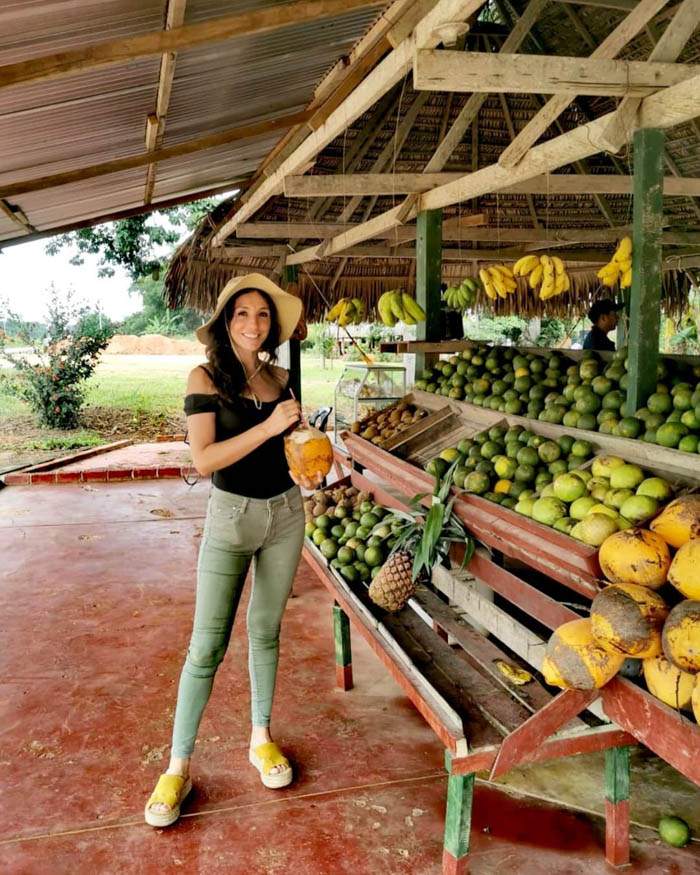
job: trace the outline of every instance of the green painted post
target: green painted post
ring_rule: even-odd
[[[289,384],[297,399],[302,402],[301,373],[300,341],[293,339],[289,341],[289,365],[290,377]],[[298,265],[284,266],[283,279],[285,286],[291,283],[296,283],[298,276]]]
[[[440,287],[441,281],[442,235],[442,210],[421,211],[417,217],[416,258],[416,300],[426,312],[426,320],[416,327],[416,340],[437,341],[441,339]],[[415,357],[416,378],[425,369],[426,363],[435,357],[418,352]]]
[[[352,688],[353,684],[352,673],[352,660],[350,626],[348,616],[337,603],[333,603],[333,612],[334,644],[335,651],[336,679],[338,687],[346,691]]]
[[[463,775],[454,775],[450,773],[448,779],[447,802],[444,835],[444,860],[443,871],[458,871],[457,864],[469,853],[472,805],[475,777],[474,773]],[[451,773],[451,755],[446,751],[445,762],[447,771]]]
[[[629,799],[630,791],[630,746],[609,748],[605,750],[605,799],[614,804]]]
[[[643,405],[656,388],[659,346],[661,287],[661,241],[663,210],[664,131],[649,128],[636,131],[634,138],[633,252],[632,283],[630,302],[630,321],[628,341],[629,357],[629,382],[625,411],[630,416]]]

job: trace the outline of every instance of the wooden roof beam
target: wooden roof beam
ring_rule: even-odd
[[[161,58],[155,104],[155,113],[148,116],[146,126],[146,151],[153,151],[163,145],[167,113],[169,106],[174,78],[177,52],[165,52]],[[166,0],[167,4],[164,30],[168,31],[183,25],[187,0]],[[147,168],[144,195],[144,204],[149,204],[152,199],[156,176],[156,164],[149,164]],[[153,119],[155,119],[155,130],[149,130],[149,126],[154,124]]]
[[[65,171],[18,182],[4,184],[0,183],[0,198],[38,191],[78,182],[131,169],[236,142],[261,136],[303,122],[309,115],[305,112],[299,112],[284,116],[243,125],[203,137],[166,147],[69,171]]]
[[[411,200],[388,211],[360,227],[330,240],[322,247],[311,247],[295,254],[295,264],[340,252],[347,247],[371,238],[386,231],[395,234],[398,225],[416,215],[418,211],[443,208],[492,192],[498,191],[507,186],[581,160],[605,149],[603,134],[614,113],[608,114],[576,128],[533,148],[515,168],[507,169],[496,163],[421,195],[410,195]],[[698,114],[699,75],[643,99],[640,109],[640,127],[668,128],[686,122]]]
[[[316,131],[311,134],[252,194],[237,212],[225,221],[213,239],[214,245],[220,245],[238,226],[257,212],[275,192],[280,191],[285,177],[300,170],[337,136],[358,118],[409,71],[414,48],[433,47],[441,41],[436,28],[447,22],[466,19],[483,5],[484,0],[438,0],[416,26],[411,37],[404,40],[377,65]]]
[[[22,210],[17,206],[8,202],[0,197],[0,212],[8,218],[15,224],[22,228],[25,235],[37,231],[30,222]]]
[[[395,195],[424,192],[462,177],[465,171],[444,173],[372,173],[338,174],[287,177],[284,182],[284,194],[288,197],[316,198],[379,195]],[[632,194],[632,177],[620,174],[547,174],[501,189],[501,194],[551,195]],[[700,177],[664,177],[664,197],[678,197],[692,195],[700,197]]]
[[[521,93],[576,95],[611,96],[642,98],[661,88],[668,87],[700,72],[699,66],[643,61],[623,61],[546,55],[476,52],[465,53],[441,49],[437,50],[420,50],[415,55],[413,69],[413,85],[418,90],[458,92]],[[691,28],[686,38],[693,34]]]
[[[503,151],[498,160],[499,165],[505,168],[514,167],[542,135],[570,104],[574,96],[563,94],[551,98],[520,132],[513,142]],[[666,4],[669,0],[641,0],[630,13],[592,53],[589,58],[599,60],[614,59],[619,53],[646,25]]]
[[[384,5],[381,0],[295,0],[295,2],[284,3],[173,28],[102,42],[82,48],[38,57],[0,67],[0,88],[30,81],[40,81],[79,71],[121,63],[137,58],[157,55],[214,42],[218,42],[239,36],[260,33],[295,24],[341,15],[354,9]]]

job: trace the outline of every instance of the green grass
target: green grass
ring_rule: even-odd
[[[85,430],[71,432],[68,437],[49,438],[44,440],[36,441],[27,444],[26,448],[32,450],[52,450],[75,449],[97,446],[104,444],[104,438],[94,432]]]

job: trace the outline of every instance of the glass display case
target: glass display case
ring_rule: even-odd
[[[335,389],[334,398],[334,439],[337,445],[342,445],[339,435],[344,430],[349,429],[353,422],[362,418],[378,408],[385,407],[406,395],[406,377],[404,364],[387,362],[368,364],[361,362],[347,362]]]

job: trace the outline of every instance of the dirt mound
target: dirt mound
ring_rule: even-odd
[[[117,335],[113,336],[106,350],[106,354],[137,355],[195,355],[204,353],[204,347],[197,341],[168,337],[157,334],[147,334],[142,336],[130,335]]]

